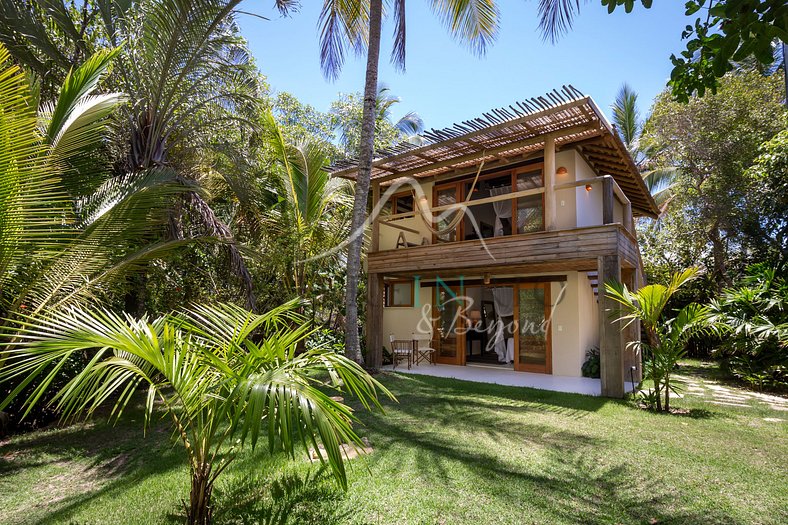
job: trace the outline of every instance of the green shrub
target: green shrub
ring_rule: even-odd
[[[763,264],[757,264],[749,267],[745,276],[737,286],[724,291],[720,298],[711,302],[710,308],[714,324],[722,336],[720,345],[714,350],[714,355],[722,360],[722,368],[739,379],[759,388],[788,388],[788,282],[785,262],[773,267]]]
[[[583,364],[581,370],[583,377],[596,378],[600,378],[600,356],[598,347],[592,347],[587,350],[585,362]]]

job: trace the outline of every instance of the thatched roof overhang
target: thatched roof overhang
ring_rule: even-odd
[[[423,133],[421,144],[401,143],[393,147],[377,151],[373,164],[372,179],[384,184],[405,177],[421,179],[443,179],[473,171],[481,161],[485,161],[485,169],[506,166],[540,155],[547,135],[554,137],[557,150],[575,148],[598,176],[611,174],[632,203],[634,215],[656,216],[659,211],[634,162],[618,134],[592,99],[571,86],[564,86],[560,91],[556,90],[541,97],[533,98],[485,113],[483,117],[465,121],[440,130],[433,129]],[[357,159],[338,161],[330,167],[331,176],[355,179],[357,175]]]

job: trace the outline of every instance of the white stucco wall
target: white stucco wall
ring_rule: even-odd
[[[555,192],[556,204],[556,229],[570,229],[576,227],[577,221],[576,198],[576,192],[574,188],[559,190]],[[576,181],[576,164],[578,160],[582,162],[574,150],[560,151],[556,155],[556,169],[563,167],[567,169],[567,173],[563,175],[555,174],[555,184],[558,185]]]
[[[417,331],[422,315],[426,311],[427,319],[430,319],[431,311],[430,306],[432,302],[432,288],[420,287],[418,294],[418,298],[414,297],[414,307],[384,307],[382,324],[383,328],[383,343],[386,348],[390,348],[390,335],[392,334],[399,339],[409,339],[412,333]]]
[[[411,217],[413,218],[396,219],[393,223],[412,229],[419,231],[419,235],[382,224],[380,226],[380,241],[379,248],[381,251],[395,249],[400,231],[404,234],[406,241],[412,243],[421,244],[423,238],[426,238],[428,243],[432,243],[432,234],[424,223],[423,219],[419,217]],[[434,184],[431,182],[425,182],[421,186],[428,200],[429,206],[432,207],[432,193]],[[402,190],[406,191],[411,188],[403,186]],[[383,188],[381,193],[385,192],[385,188]]]

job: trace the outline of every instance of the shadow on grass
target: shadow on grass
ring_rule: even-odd
[[[46,474],[25,490],[40,492],[41,496],[36,506],[46,508],[47,514],[38,520],[35,515],[24,516],[26,523],[49,523],[55,520],[68,520],[86,504],[105,494],[123,490],[145,481],[148,477],[182,467],[186,461],[181,450],[172,446],[169,428],[166,424],[159,424],[150,429],[147,436],[143,437],[142,423],[143,419],[141,406],[129,408],[123,419],[116,425],[108,423],[105,418],[96,417],[94,421],[17,436],[3,444],[0,450],[0,476],[9,476],[22,470],[58,464],[65,473],[52,476]]]
[[[392,376],[385,381],[398,397],[399,404],[389,404],[387,415],[364,417],[378,453],[371,459],[373,476],[384,475],[404,483],[382,481],[374,493],[384,501],[372,502],[366,513],[373,523],[396,523],[394,516],[403,500],[408,507],[399,514],[410,523],[483,523],[495,516],[495,523],[582,523],[586,524],[635,523],[683,524],[688,523],[710,523],[736,525],[742,523],[723,509],[708,505],[698,511],[697,503],[663,480],[648,481],[628,456],[614,457],[618,445],[604,434],[582,432],[584,415],[609,403],[628,403],[584,396],[472,383],[442,378]],[[545,423],[530,416],[542,411],[565,418],[574,429],[557,427],[555,418]],[[695,410],[688,417],[716,417],[707,411]],[[406,495],[386,501],[386,495],[406,490]]]
[[[529,388],[466,381],[448,378],[420,375],[406,375],[386,372],[379,377],[388,383],[406,385],[407,393],[397,395],[401,405],[409,398],[438,395],[444,397],[453,397],[464,402],[470,397],[476,400],[483,399],[502,407],[515,406],[519,410],[547,411],[564,417],[580,418],[591,412],[595,412],[609,404],[626,404],[623,400]]]
[[[260,475],[250,474],[216,486],[214,501],[216,507],[214,518],[216,524],[284,525],[288,523],[301,524],[332,525],[343,522],[349,517],[350,512],[340,510],[340,503],[344,495],[324,467],[303,474],[289,473],[272,480]],[[182,516],[172,516],[174,524],[182,522]]]

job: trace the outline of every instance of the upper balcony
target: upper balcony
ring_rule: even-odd
[[[484,181],[458,183],[458,191],[467,183],[470,197],[460,202],[444,202],[456,199],[441,186],[431,188],[436,206],[427,207],[427,198],[403,193],[394,194],[388,201],[389,212],[373,220],[368,265],[368,272],[392,275],[449,275],[456,273],[499,271],[512,272],[519,271],[594,270],[599,256],[620,255],[624,266],[635,267],[639,264],[638,246],[634,234],[632,204],[610,175],[554,184],[552,193],[541,186],[511,191],[509,186],[496,186],[489,197]],[[560,215],[551,220],[547,218],[547,199],[551,199]],[[500,172],[490,177],[501,182]],[[534,173],[532,166],[524,173]],[[524,170],[514,170],[515,177]]]
[[[620,254],[625,264],[637,265],[637,245],[633,233],[633,216],[658,214],[658,210],[623,143],[592,100],[572,88],[520,103],[446,129],[426,133],[424,146],[405,144],[378,153],[371,175],[373,208],[388,208],[388,213],[374,214],[368,262],[370,272],[400,273],[419,272],[524,266],[549,268],[550,264],[585,268],[602,255]],[[355,179],[357,167],[352,161],[336,165],[332,175]]]

